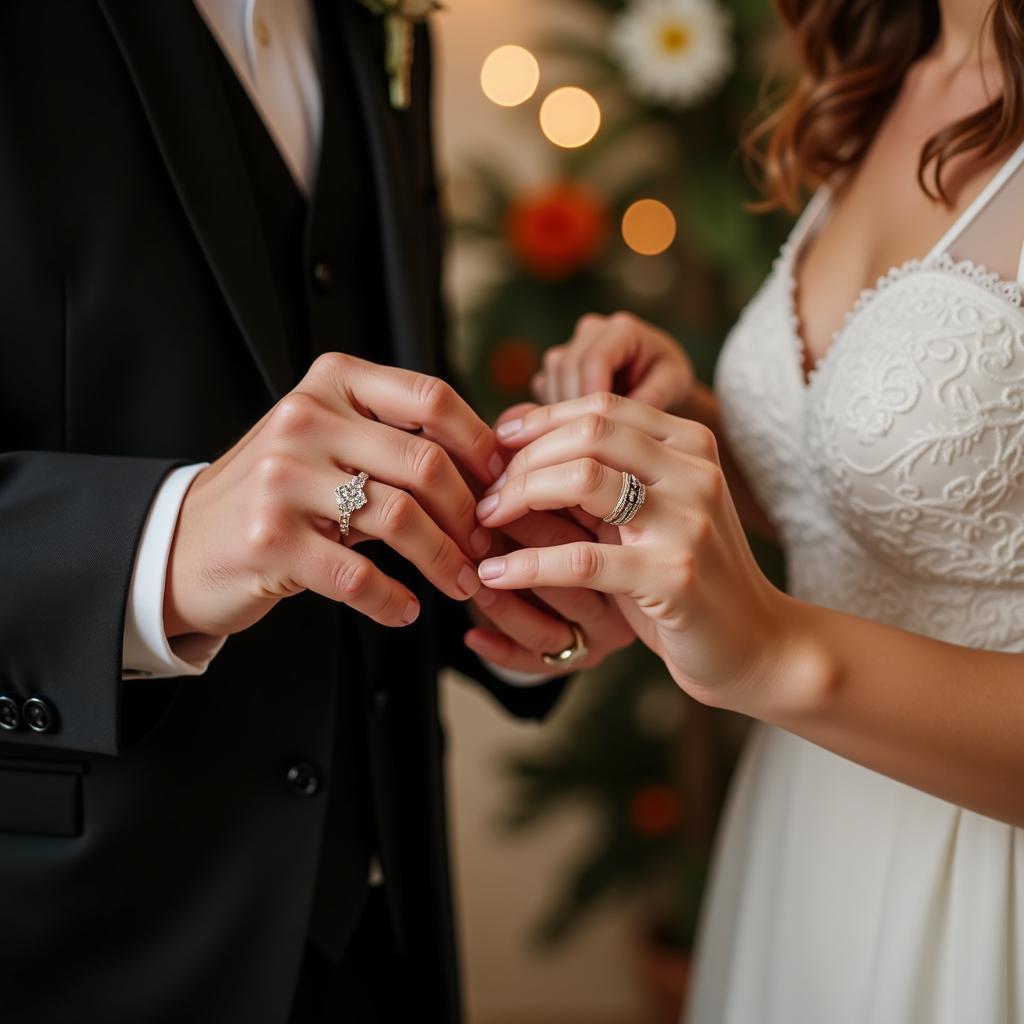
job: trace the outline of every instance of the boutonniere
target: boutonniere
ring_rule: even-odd
[[[425,19],[432,11],[441,7],[440,0],[360,0],[371,12],[384,18],[386,38],[386,66],[390,82],[390,97],[392,106],[396,109],[405,109],[409,107],[411,100],[410,75],[413,57],[414,34],[413,30],[416,23]]]

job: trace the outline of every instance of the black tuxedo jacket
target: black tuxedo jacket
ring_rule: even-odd
[[[425,609],[417,625],[398,634],[364,629],[356,651],[342,644],[344,610],[310,594],[285,601],[253,629],[231,639],[202,679],[121,681],[124,614],[136,544],[153,496],[171,467],[218,456],[297,381],[244,162],[201,22],[189,0],[8,0],[0,6],[0,694],[0,861],[0,1018],[7,1024],[284,1023],[311,923],[318,868],[328,810],[355,784],[373,808],[390,901],[431,1020],[455,1020],[458,1012],[444,822],[443,743],[436,702],[436,672],[451,663],[483,682],[515,715],[540,717],[557,698],[558,685],[516,690],[491,677],[462,647],[460,610],[418,587]],[[338,7],[344,61],[352,68],[366,135],[363,159],[376,183],[375,208],[388,302],[380,311],[400,366],[446,374],[439,298],[440,232],[429,128],[429,57],[425,31],[418,32],[413,109],[395,113],[388,104],[380,25],[354,0],[324,0]],[[365,744],[366,777],[350,778],[349,739]],[[339,738],[339,720],[354,731]]]

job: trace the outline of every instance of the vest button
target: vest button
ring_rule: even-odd
[[[19,702],[14,698],[8,695],[1,695],[0,700],[0,729],[7,731],[17,731],[21,725],[21,708]]]
[[[300,761],[289,767],[286,774],[286,781],[289,787],[295,795],[304,796],[313,796],[319,791],[321,783],[320,771],[314,763],[306,761]]]
[[[45,733],[51,731],[55,724],[56,715],[51,705],[41,697],[31,697],[24,702],[22,713],[24,720],[29,729],[38,733]]]
[[[329,291],[331,287],[333,278],[331,266],[325,261],[321,260],[314,263],[312,270],[312,274],[314,283],[319,290],[325,292]]]

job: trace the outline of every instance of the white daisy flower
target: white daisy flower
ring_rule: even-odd
[[[610,40],[611,51],[621,65],[635,93],[645,99],[675,107],[692,106],[719,88],[732,68],[734,60],[728,15],[712,0],[636,0],[614,20]]]

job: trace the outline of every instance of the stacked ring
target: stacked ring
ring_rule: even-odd
[[[622,472],[622,486],[618,500],[612,511],[603,518],[604,523],[618,527],[628,524],[642,508],[646,498],[646,486],[632,473]]]

